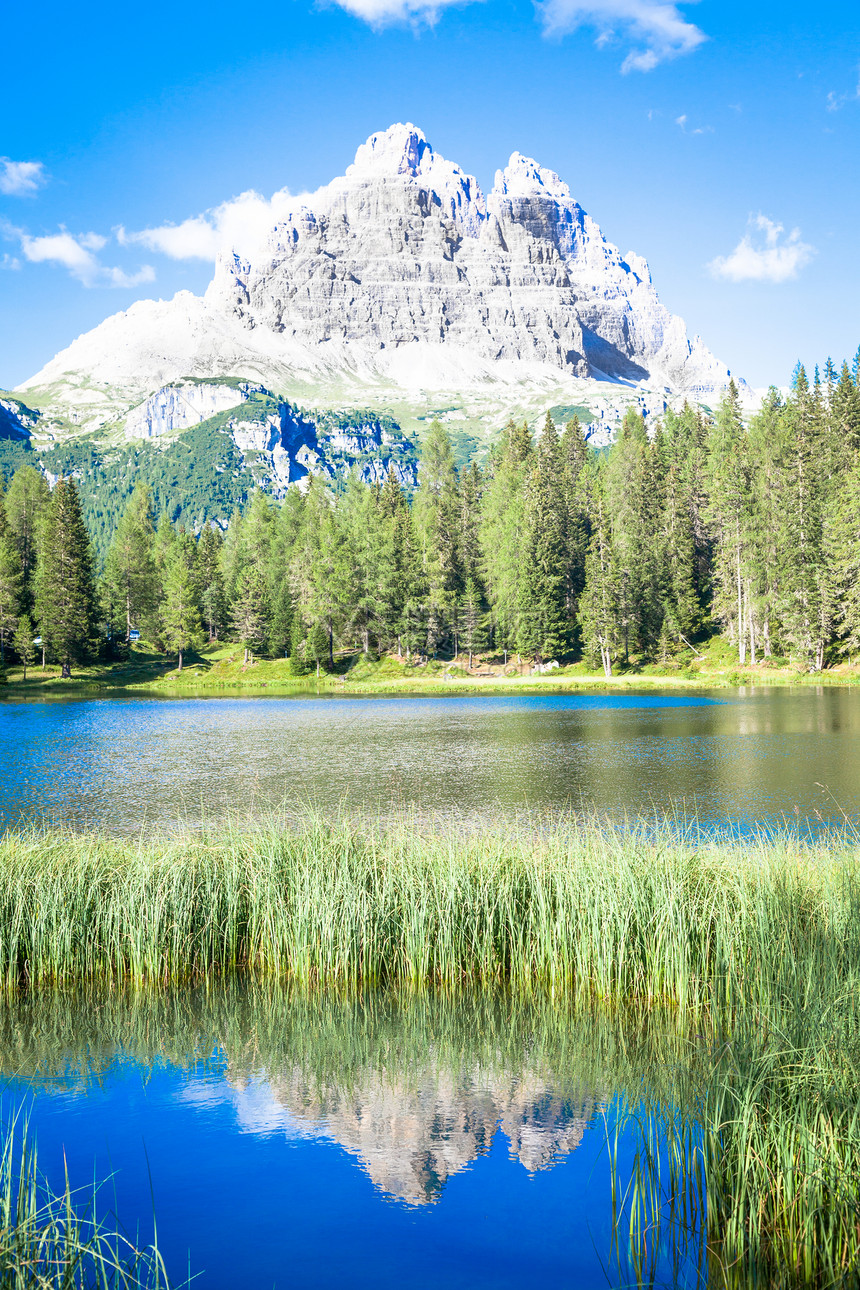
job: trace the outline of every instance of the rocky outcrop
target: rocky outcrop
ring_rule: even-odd
[[[0,439],[9,439],[23,441],[28,441],[39,420],[39,414],[14,397],[6,395],[0,395]]]
[[[234,407],[254,393],[264,392],[262,386],[254,386],[247,382],[227,382],[184,381],[171,384],[158,390],[143,403],[129,412],[125,425],[125,434],[128,439],[152,438],[172,434],[207,420],[213,416]]]
[[[193,427],[218,431],[231,437],[245,464],[252,465],[272,496],[282,497],[291,484],[301,484],[314,474],[336,482],[354,470],[365,482],[383,481],[391,469],[403,487],[412,490],[417,484],[417,456],[414,446],[390,417],[379,417],[370,412],[338,413],[331,412],[301,413],[287,401],[278,399],[262,385],[236,379],[208,382],[186,379],[161,388],[127,415],[124,435],[129,439],[171,439]]]

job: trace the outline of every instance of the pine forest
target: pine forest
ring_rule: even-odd
[[[391,473],[381,486],[350,477],[338,492],[316,477],[278,505],[258,490],[223,530],[213,524],[194,534],[154,514],[149,487],[138,482],[113,533],[103,566],[98,570],[73,477],[53,486],[30,464],[15,471],[0,505],[0,648],[5,662],[54,661],[69,675],[74,663],[122,657],[138,639],[178,661],[214,639],[238,642],[244,658],[289,656],[294,672],[333,667],[338,651],[406,658],[504,656],[541,663],[584,659],[610,676],[618,667],[671,660],[719,634],[744,666],[766,659],[790,660],[813,672],[860,654],[860,362],[837,370],[831,362],[811,381],[799,365],[787,398],[772,388],[756,414],[746,420],[733,384],[712,416],[696,406],[667,412],[650,434],[640,414],[629,410],[611,449],[591,451],[576,417],[560,430],[548,414],[538,435],[511,420],[482,468],[474,462],[458,470],[446,428],[434,422],[421,445],[420,486],[410,498]]]

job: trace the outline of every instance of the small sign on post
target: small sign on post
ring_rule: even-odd
[[[140,638],[140,631],[137,629],[130,629],[129,634],[129,642],[138,641]]]

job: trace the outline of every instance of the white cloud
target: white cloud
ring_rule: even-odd
[[[412,22],[422,22],[432,25],[436,20],[441,10],[456,4],[468,3],[470,0],[333,0],[337,5],[357,17],[378,28],[395,23]]]
[[[695,127],[688,130],[687,126],[689,118],[685,113],[675,119],[675,124],[678,125],[683,133],[693,135],[701,135],[713,133],[713,127],[709,126]]]
[[[17,257],[4,253],[0,259],[0,270],[12,270],[10,271],[20,270],[21,266],[21,262]]]
[[[801,240],[800,230],[796,228],[787,235],[783,226],[759,214],[750,218],[747,232],[732,252],[727,257],[718,257],[707,265],[713,276],[724,278],[734,282],[759,281],[778,283],[794,278],[811,260],[816,253],[815,248]]]
[[[860,101],[860,69],[858,69],[858,80],[854,90],[847,93],[838,94],[832,90],[827,96],[826,105],[827,110],[831,112],[837,111],[848,103]]]
[[[677,4],[658,0],[538,0],[538,8],[542,18],[545,33],[562,35],[585,25],[597,29],[597,43],[600,47],[619,41],[634,44],[635,48],[628,53],[621,67],[622,72],[652,70],[660,63],[693,51],[707,39],[704,32],[684,17]]]
[[[0,157],[0,193],[9,196],[31,196],[47,182],[43,163],[30,161],[22,162],[13,160],[7,157]]]
[[[177,224],[166,224],[134,232],[120,228],[116,234],[121,245],[140,245],[176,260],[193,259],[214,261],[219,250],[230,247],[246,258],[257,249],[275,224],[282,220],[301,203],[302,197],[291,196],[287,189],[281,189],[268,199],[251,189],[215,208]]]
[[[107,244],[108,239],[96,233],[72,234],[63,227],[56,233],[33,237],[24,230],[4,221],[0,225],[0,234],[8,240],[17,240],[21,253],[27,262],[59,264],[86,287],[105,286],[127,288],[154,280],[155,274],[152,266],[144,265],[136,272],[128,273],[121,268],[102,264],[97,255]],[[3,261],[3,267],[11,268],[20,267],[20,259],[6,255]]]
[[[621,68],[624,73],[634,70],[649,71],[664,61],[692,51],[708,38],[701,30],[683,16],[677,3],[666,0],[535,0],[545,35],[564,35],[584,26],[597,30],[596,44],[601,47],[622,41],[635,46],[626,56]],[[332,0],[341,8],[378,28],[394,23],[413,22],[434,23],[443,9],[471,0]]]

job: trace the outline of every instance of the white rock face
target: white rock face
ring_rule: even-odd
[[[141,405],[130,412],[126,420],[125,433],[128,439],[149,438],[172,434],[199,423],[218,413],[237,406],[252,392],[261,391],[262,387],[243,383],[238,389],[232,385],[197,382],[183,382],[160,389]]]
[[[21,388],[38,391],[43,407],[89,427],[103,424],[180,378],[229,376],[261,381],[289,397],[298,391],[330,406],[369,406],[372,392],[420,401],[454,389],[491,421],[514,408],[581,399],[584,387],[602,381],[648,391],[654,398],[714,400],[730,378],[727,369],[659,302],[646,262],[637,255],[622,257],[554,172],[515,152],[486,197],[475,179],[434,151],[421,131],[408,123],[370,136],[345,174],[307,199],[272,229],[264,249],[249,263],[225,248],[204,299],[182,292],[169,302],[140,302],[74,342]],[[162,411],[155,407],[132,425],[161,425]]]

